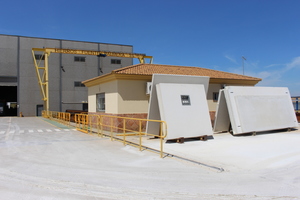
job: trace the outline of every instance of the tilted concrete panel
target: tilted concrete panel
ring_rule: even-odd
[[[174,139],[182,137],[187,138],[202,136],[207,135],[212,135],[212,129],[209,112],[204,85],[198,84],[175,84],[161,83],[156,85],[159,107],[161,119],[167,123],[168,130],[166,139]]]
[[[170,83],[191,84],[203,84],[205,89],[205,94],[207,94],[209,81],[209,77],[199,76],[195,76],[175,75],[155,74],[153,74],[152,79],[152,88],[150,93],[150,97],[148,111],[148,119],[156,120],[160,120],[160,114],[158,104],[158,99],[156,89],[156,84],[163,83]],[[149,122],[147,124],[147,132],[149,133],[158,135],[159,133],[159,123]]]
[[[249,87],[229,86],[224,89],[225,98],[233,133],[235,135],[246,133],[281,129],[288,128],[297,127],[298,125],[288,88],[282,87]],[[217,130],[221,127],[219,125],[213,129]],[[218,115],[217,118],[221,118]]]
[[[227,131],[229,130],[230,122],[230,120],[228,110],[224,93],[224,91],[222,88],[219,93],[218,103],[217,105],[217,109],[215,115],[214,128],[214,132],[218,132]]]

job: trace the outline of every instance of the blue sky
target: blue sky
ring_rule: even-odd
[[[180,0],[153,0],[149,1],[137,0],[87,0],[83,1],[47,0],[32,1],[17,0],[13,1],[3,0],[1,3],[0,34],[76,40],[133,45],[135,52],[154,56],[154,63],[188,66],[197,66],[229,72],[243,74],[242,61],[242,55],[247,59],[244,63],[244,74],[264,79],[258,86],[273,86],[288,87],[293,96],[300,94],[300,0]]]

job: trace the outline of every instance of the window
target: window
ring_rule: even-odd
[[[111,64],[121,64],[121,59],[111,59]]]
[[[82,105],[82,109],[83,111],[87,111],[88,113],[88,103],[83,103]]]
[[[219,93],[217,92],[213,92],[213,101],[216,102],[218,101]]]
[[[105,111],[105,93],[99,93],[101,94],[96,94],[96,99],[97,97],[96,102],[97,106],[96,104],[96,110],[97,112],[102,111],[102,112]]]
[[[75,81],[74,83],[74,87],[84,87],[86,86],[82,83],[80,82],[82,81]]]
[[[182,105],[191,105],[190,99],[189,95],[181,95],[181,99]]]
[[[85,57],[81,56],[74,56],[74,61],[77,62],[85,62],[86,58],[85,60]]]
[[[45,60],[45,56],[41,54],[35,54],[35,59],[38,60]]]

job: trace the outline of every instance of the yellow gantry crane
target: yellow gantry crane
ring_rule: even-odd
[[[100,57],[104,57],[108,56],[113,57],[138,58],[140,63],[145,63],[146,59],[150,59],[151,64],[153,60],[153,56],[148,56],[144,54],[132,53],[117,52],[101,51],[82,50],[76,49],[72,49],[50,48],[32,48],[32,54],[36,71],[37,76],[42,96],[42,100],[44,101],[44,111],[45,109],[48,115],[49,109],[49,75],[48,77],[49,71],[48,60],[51,53],[75,54],[82,55],[92,55]],[[42,52],[42,55],[38,62],[35,56],[35,52]],[[44,66],[40,66],[43,64],[41,63],[45,63],[44,64]],[[40,61],[44,60],[44,62],[43,62]]]

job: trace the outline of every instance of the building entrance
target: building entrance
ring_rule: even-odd
[[[0,116],[17,116],[17,86],[0,86]]]

